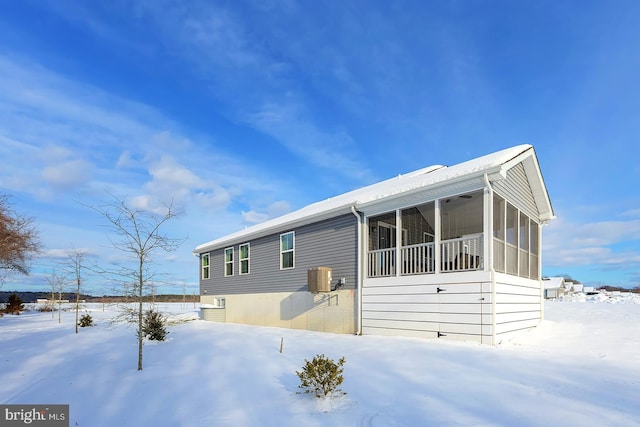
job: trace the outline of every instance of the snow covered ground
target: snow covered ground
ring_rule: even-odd
[[[0,403],[47,404],[70,404],[70,426],[436,426],[640,426],[640,296],[598,296],[545,302],[546,319],[538,328],[496,348],[468,343],[403,338],[341,335],[198,321],[198,308],[192,304],[163,304],[159,307],[176,323],[169,327],[169,340],[162,343],[145,343],[143,371],[137,371],[137,345],[134,330],[123,324],[110,324],[114,312],[110,306],[86,305],[98,326],[80,329],[78,336],[73,332],[74,312],[64,312],[61,324],[48,313],[31,311],[18,316],[5,315],[0,321]],[[346,357],[343,387],[347,394],[324,401],[298,392],[299,380],[294,372],[319,352],[335,359]],[[283,338],[283,353],[278,351]]]

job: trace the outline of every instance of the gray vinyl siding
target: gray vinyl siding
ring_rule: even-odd
[[[356,284],[357,254],[357,220],[353,214],[346,214],[338,217],[293,229],[284,229],[271,235],[253,240],[249,238],[211,251],[210,261],[211,271],[209,280],[200,280],[200,293],[208,295],[222,295],[305,291],[307,287],[307,270],[312,267],[324,266],[333,268],[333,286],[341,276],[347,279],[343,289],[354,289]],[[280,270],[280,234],[295,231],[295,248],[294,269]],[[239,245],[250,242],[250,274],[239,275]],[[234,276],[224,277],[224,248],[234,247]]]
[[[500,181],[494,182],[494,189],[509,202],[534,220],[538,221],[539,213],[524,167],[522,163],[519,163],[515,166],[507,171],[507,179]]]

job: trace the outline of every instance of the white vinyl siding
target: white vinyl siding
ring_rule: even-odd
[[[363,334],[384,335],[397,335],[427,338],[443,338],[457,340],[469,340],[488,344],[492,343],[492,307],[490,274],[482,271],[432,275],[419,275],[384,278],[368,278],[364,280],[362,295],[362,322]]]
[[[541,293],[539,280],[533,280],[512,276],[507,276],[497,273],[495,289],[495,326],[496,344],[507,338],[512,334],[529,329],[538,325],[542,319]]]

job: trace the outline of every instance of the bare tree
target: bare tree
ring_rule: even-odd
[[[75,249],[67,251],[67,268],[69,273],[76,283],[75,318],[75,333],[78,334],[79,318],[79,305],[82,281],[83,263],[86,255],[86,251]]]
[[[52,319],[54,318],[55,307],[56,301],[56,291],[58,294],[58,299],[57,297],[58,307],[58,323],[61,323],[61,316],[62,294],[68,282],[67,278],[62,274],[53,269],[50,275],[47,279],[47,281],[50,286],[51,290],[51,297]]]
[[[40,250],[40,244],[37,231],[34,225],[34,220],[18,213],[14,211],[9,202],[9,197],[6,195],[0,195],[0,289],[9,275],[15,272],[27,275],[29,271],[28,261]]]
[[[109,238],[114,248],[125,253],[131,262],[125,265],[119,266],[118,270],[112,273],[119,277],[126,289],[130,284],[137,307],[135,314],[137,318],[138,358],[138,370],[142,370],[143,342],[143,303],[146,290],[152,286],[158,275],[151,267],[153,257],[159,253],[168,253],[177,249],[184,240],[171,238],[161,232],[162,226],[177,215],[171,205],[166,205],[163,213],[159,214],[148,211],[131,207],[124,201],[114,198],[113,202],[104,205],[92,208],[106,218],[111,233]]]

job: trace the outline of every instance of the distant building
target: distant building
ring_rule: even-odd
[[[548,278],[543,278],[544,294],[544,299],[553,299],[561,297],[565,294],[566,285],[564,277],[552,277]]]

